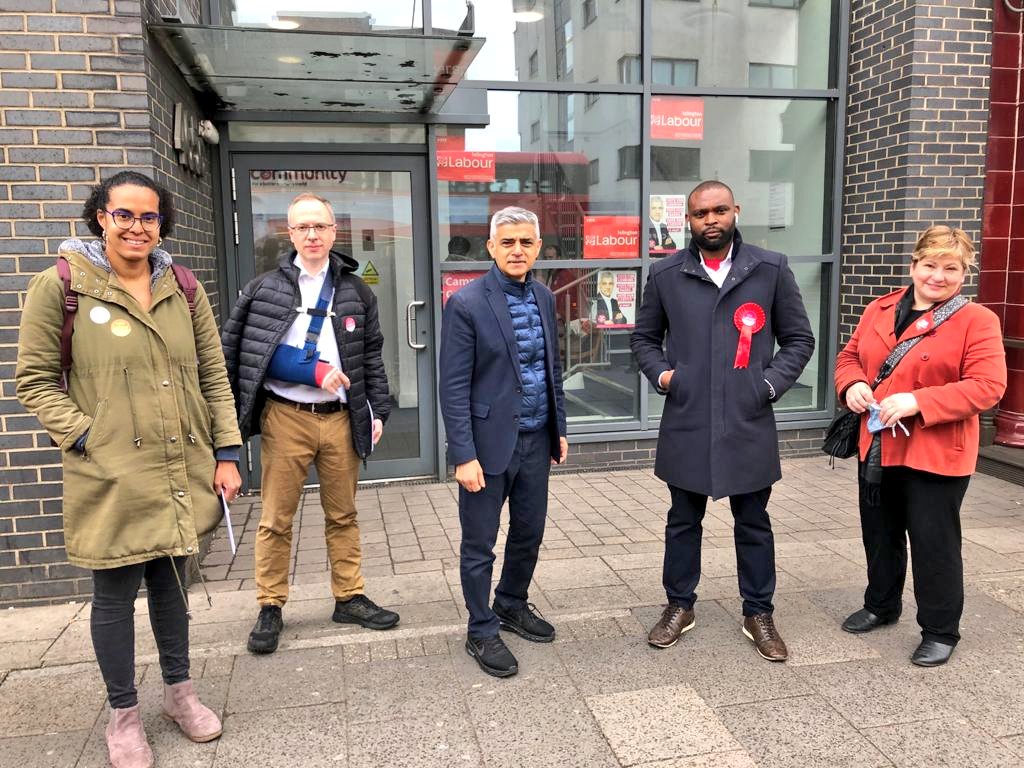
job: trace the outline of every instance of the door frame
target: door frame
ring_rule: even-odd
[[[228,265],[228,295],[233,305],[243,286],[256,275],[254,253],[243,259],[242,254],[253,242],[250,172],[254,170],[312,170],[337,169],[359,171],[405,172],[410,173],[410,201],[412,209],[412,234],[415,299],[425,302],[415,313],[416,342],[427,345],[416,356],[419,427],[419,457],[411,459],[370,460],[361,472],[361,481],[436,478],[438,464],[435,358],[434,346],[436,338],[433,281],[432,240],[429,211],[429,177],[424,147],[410,153],[378,152],[359,151],[365,147],[346,147],[342,149],[268,147],[264,145],[257,148],[232,147],[227,154],[232,206],[226,230],[234,236],[234,263]],[[250,489],[259,484],[259,437],[250,439],[244,448],[242,465],[243,487]],[[408,342],[400,331],[400,344]]]

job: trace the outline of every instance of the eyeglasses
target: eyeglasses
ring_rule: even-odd
[[[157,213],[146,213],[139,217],[133,216],[130,212],[120,209],[113,211],[104,209],[105,213],[109,216],[119,228],[127,230],[132,228],[136,221],[140,222],[144,230],[150,231],[158,229],[164,217]]]
[[[308,234],[311,230],[316,232],[318,234],[322,234],[331,229],[335,228],[337,224],[328,224],[319,223],[315,224],[303,224],[287,227],[292,231],[304,236]]]

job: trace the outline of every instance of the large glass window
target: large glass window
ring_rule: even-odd
[[[468,70],[467,78],[482,80],[619,83],[618,60],[624,56],[636,56],[640,49],[640,0],[487,0],[476,4],[476,35],[488,40]],[[432,22],[437,28],[456,29],[466,15],[465,0],[432,0]]]
[[[700,179],[718,178],[731,186],[742,209],[740,229],[746,241],[791,255],[817,255],[830,252],[826,219],[832,212],[826,205],[826,102],[813,100],[669,97],[656,97],[652,100],[651,151],[651,196],[674,211],[674,215],[663,221],[676,245],[687,240],[683,218],[686,196]]]
[[[656,62],[659,57],[676,57],[681,50],[696,61],[697,84],[701,86],[820,89],[829,87],[831,25],[835,3],[827,0],[808,2],[793,0],[720,0],[716,2],[682,3],[675,0],[653,0],[652,50]],[[655,62],[654,81],[659,81]]]
[[[544,244],[558,247],[560,259],[639,258],[639,154],[635,151],[634,174],[624,177],[596,172],[602,158],[613,169],[619,164],[622,143],[638,150],[640,141],[640,97],[622,95],[605,95],[586,110],[586,94],[572,94],[490,91],[487,98],[491,124],[480,129],[441,128],[438,143],[438,195],[442,244],[459,235],[469,241],[472,260],[488,260],[485,245],[490,215],[501,208],[514,204],[539,213]]]

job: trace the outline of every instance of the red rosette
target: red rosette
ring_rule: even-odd
[[[740,334],[733,368],[748,368],[752,335],[763,328],[766,320],[765,311],[757,303],[749,302],[737,308],[734,314],[734,323]]]

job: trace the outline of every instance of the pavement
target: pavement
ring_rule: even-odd
[[[1024,767],[1024,488],[979,474],[972,481],[962,510],[967,597],[960,646],[946,667],[921,670],[908,662],[919,639],[909,583],[902,622],[859,637],[841,632],[839,622],[861,604],[864,576],[853,463],[811,458],[786,461],[770,502],[777,543],[776,621],[792,653],[786,664],[764,662],[742,634],[729,509],[721,501],[708,506],[696,627],[671,649],[655,650],[644,641],[665,600],[660,581],[666,490],[648,469],[553,476],[549,520],[530,599],[558,629],[556,643],[539,646],[509,635],[505,639],[520,661],[520,675],[504,681],[485,676],[463,650],[465,618],[458,582],[456,486],[451,484],[361,487],[358,498],[368,596],[402,614],[401,625],[384,634],[333,623],[319,495],[305,494],[297,523],[292,569],[294,584],[280,650],[267,658],[248,655],[244,643],[255,617],[252,546],[260,499],[242,499],[232,507],[240,548],[233,558],[221,531],[203,563],[213,605],[193,586],[192,672],[204,701],[224,716],[224,735],[216,742],[192,745],[159,715],[161,680],[144,600],[138,603],[137,661],[143,717],[159,766],[222,768],[238,766],[426,767],[443,766],[708,768],[929,766]],[[89,640],[89,604],[69,604],[0,612],[0,767],[105,766],[105,696]]]

